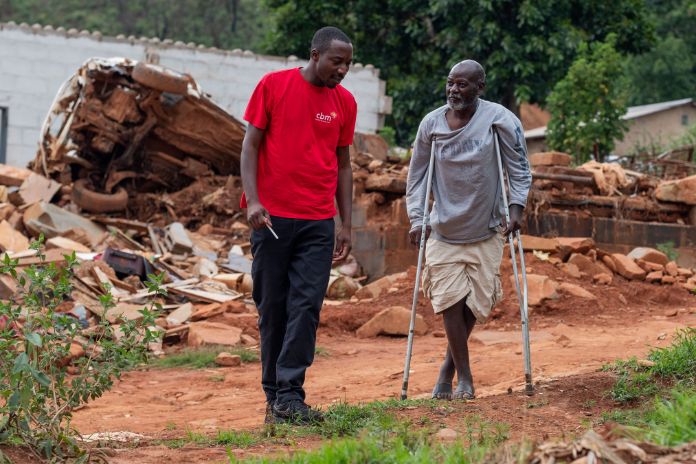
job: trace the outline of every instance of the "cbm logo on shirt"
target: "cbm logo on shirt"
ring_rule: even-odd
[[[316,114],[315,119],[318,121],[325,123],[331,123],[337,116],[336,112],[332,112],[328,115],[326,115],[321,112],[320,112]]]

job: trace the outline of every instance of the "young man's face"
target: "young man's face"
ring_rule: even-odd
[[[337,40],[333,40],[327,50],[323,52],[312,50],[312,58],[317,62],[317,76],[325,86],[332,88],[336,87],[343,79],[347,73],[352,60],[353,48],[351,44]]]

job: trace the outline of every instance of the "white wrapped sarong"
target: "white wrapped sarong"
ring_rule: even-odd
[[[440,313],[466,297],[466,304],[472,311],[479,323],[485,322],[489,316],[493,307],[503,296],[499,270],[504,246],[504,237],[500,234],[496,234],[488,239],[479,242],[464,244],[453,244],[429,238],[427,242],[425,254],[426,260],[422,280],[424,294],[431,302],[435,313]]]

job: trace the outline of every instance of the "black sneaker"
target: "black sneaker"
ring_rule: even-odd
[[[307,425],[322,422],[324,418],[322,413],[312,409],[301,400],[292,400],[288,402],[280,404],[276,402],[272,407],[272,414],[276,423],[281,422],[298,425]]]

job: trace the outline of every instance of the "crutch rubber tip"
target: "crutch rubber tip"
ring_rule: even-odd
[[[525,390],[525,394],[528,396],[533,396],[534,394],[534,389],[533,385],[529,384],[526,384]]]

